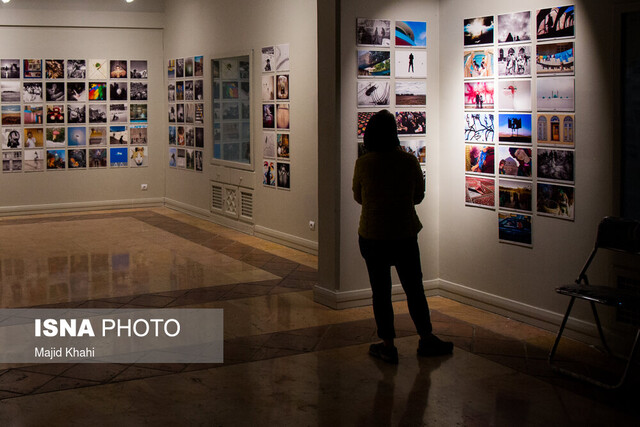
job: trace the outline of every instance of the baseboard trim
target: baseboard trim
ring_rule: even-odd
[[[318,242],[305,239],[257,225],[254,228],[255,236],[261,238],[306,252],[314,255],[318,255]]]
[[[161,197],[157,198],[133,199],[99,201],[60,203],[0,207],[0,216],[25,215],[72,212],[76,211],[103,210],[158,207],[164,206],[164,198]]]
[[[249,235],[254,235],[254,227],[252,224],[240,222],[230,218],[225,217],[225,216],[213,213],[205,209],[200,208],[170,199],[165,198],[165,207],[178,211],[212,222],[216,224],[242,232]]]

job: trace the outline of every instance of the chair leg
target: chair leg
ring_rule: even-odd
[[[549,354],[548,359],[549,364],[551,364],[555,355],[558,346],[563,332],[567,322],[574,303],[575,301],[575,297],[571,297],[569,304],[557,335],[556,339],[552,348]]]
[[[596,307],[594,302],[590,300],[590,303],[592,310],[596,323],[597,329],[602,343],[604,348],[609,355],[613,354],[612,353],[606,342],[599,317],[597,313]]]
[[[619,381],[616,385],[609,387],[613,389],[620,387],[624,382],[628,373],[631,364],[633,360],[637,349],[637,345],[640,338],[640,327],[637,331],[635,339],[632,347],[622,376]]]

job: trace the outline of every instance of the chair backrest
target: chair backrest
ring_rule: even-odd
[[[596,247],[636,254],[640,254],[640,221],[616,217],[606,217],[601,220],[598,229]]]

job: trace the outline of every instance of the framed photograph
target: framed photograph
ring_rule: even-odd
[[[465,141],[470,142],[481,142],[493,144],[495,140],[494,121],[494,113],[464,113],[465,123]]]
[[[289,159],[290,155],[289,134],[279,133],[277,135],[277,159]]]
[[[484,48],[486,49],[464,50],[464,78],[477,78],[494,77],[494,52],[493,48]]]
[[[97,148],[93,149],[88,149],[89,155],[89,168],[107,168],[107,148]]]
[[[109,74],[108,71],[107,59],[90,59],[88,65],[88,79],[107,79]]]
[[[537,107],[538,111],[575,111],[575,104],[574,83],[575,81],[573,77],[548,77],[546,78],[540,78],[536,80],[537,90]]]
[[[87,88],[85,82],[67,82],[66,85],[67,101],[72,102],[83,102],[87,101]]]
[[[426,105],[426,81],[405,81],[395,80],[395,104],[399,106],[422,106]]]
[[[107,108],[106,104],[89,104],[88,111],[89,109],[89,123],[107,123]]]
[[[516,210],[530,212],[532,211],[532,182],[521,180],[510,180],[501,178],[499,180],[499,207],[502,209]]]
[[[41,79],[43,76],[43,69],[42,64],[43,64],[41,59],[23,59],[23,77],[26,79]]]
[[[110,60],[110,68],[109,77],[113,79],[123,79],[127,78],[127,60]]]
[[[391,72],[390,51],[358,50],[358,77],[389,77]]]
[[[148,131],[147,125],[131,125],[129,129],[130,133],[130,136],[129,140],[131,145],[146,145],[148,141],[147,138],[147,129]]]
[[[167,69],[167,77],[170,79],[174,79],[175,77],[175,72],[176,64],[175,59],[170,59],[168,60]]]
[[[194,77],[203,77],[204,65],[204,56],[200,55],[201,56],[195,56],[194,59]]]
[[[275,104],[263,104],[262,108],[263,110],[262,119],[263,117],[263,129],[275,129]]]
[[[148,86],[146,82],[130,82],[130,101],[148,101]]]
[[[62,103],[61,105],[47,105],[47,121],[46,119],[47,124],[65,124],[65,107]]]
[[[128,137],[129,137],[128,133],[127,126],[110,126],[109,131],[109,145],[128,145]]]
[[[263,47],[261,53],[261,66],[263,72],[271,72],[275,71],[275,64],[274,60],[275,56],[275,46],[269,46],[267,47]]]
[[[129,70],[131,79],[148,79],[148,66],[146,60],[131,60]]]
[[[128,101],[128,90],[126,82],[110,82],[109,87],[109,99],[112,101]]]
[[[289,52],[290,48],[289,44],[284,44],[276,45],[274,51],[274,57],[276,65],[276,71],[289,71],[290,67],[290,56]],[[245,76],[240,78],[246,78]]]
[[[559,43],[539,44],[536,47],[536,73],[538,76],[551,75],[573,75],[575,70],[574,46],[574,42],[557,42]]]
[[[541,113],[537,115],[537,139],[538,145],[560,146],[570,148],[574,148],[575,120],[574,114],[563,114],[553,113],[549,114]]]
[[[572,5],[541,9],[537,10],[536,15],[536,26],[537,40],[551,39],[565,37],[574,37],[575,33],[574,24],[575,14],[575,7]]]
[[[86,159],[86,150],[82,149],[70,149],[67,154],[68,162],[68,169],[81,169],[86,168],[87,164]]]
[[[362,46],[390,46],[391,36],[391,20],[356,18],[356,44]]]
[[[41,82],[23,82],[23,86],[22,95],[23,102],[43,102],[43,87]]]
[[[137,146],[135,147],[129,147],[129,153],[130,163],[131,167],[144,167],[148,166],[148,146]]]
[[[483,17],[464,19],[464,46],[473,46],[477,45],[490,44],[494,43],[494,20],[493,16],[487,16]]]
[[[46,138],[46,148],[60,148],[66,146],[66,127],[47,127],[45,132]]]
[[[495,175],[495,146],[470,144],[465,144],[465,172],[491,175]]]
[[[537,162],[538,179],[543,180],[558,181],[573,184],[574,180],[574,150],[566,150],[539,148],[537,151]]]
[[[109,109],[109,118],[111,123],[127,123],[129,120],[129,108],[128,110],[129,105],[124,103],[117,103],[115,104],[110,104]]]
[[[532,246],[532,216],[530,215],[502,212],[498,212],[498,226],[499,242],[507,243],[530,247]]]
[[[67,123],[71,124],[75,124],[86,123],[86,104],[67,104]]]
[[[367,81],[357,81],[357,103],[358,107],[369,107],[388,106],[390,102],[390,82],[381,80],[371,80]]]
[[[487,178],[471,175],[465,175],[465,205],[470,206],[482,207],[484,208],[495,209],[495,178]]]
[[[363,112],[359,111],[357,114],[357,137],[359,138],[363,138],[366,130],[366,127],[370,118],[376,113],[374,112]]]
[[[20,59],[2,59],[0,62],[0,78],[5,79],[20,79],[20,73],[21,69],[20,64],[21,63]]]
[[[65,61],[62,59],[45,59],[46,79],[64,79],[65,73]]]
[[[549,216],[571,220],[575,220],[575,188],[571,186],[567,186],[554,184],[537,183],[537,211],[538,215]]]
[[[43,149],[39,149],[35,150],[25,150],[24,155],[23,168],[25,172],[37,172],[44,171],[45,163],[45,153]]]
[[[0,84],[0,99],[3,103],[6,102],[20,102],[21,88],[19,81],[2,81]]]
[[[395,51],[395,77],[400,78],[426,78],[427,74],[427,56],[425,50],[405,49]]]
[[[274,161],[265,160],[263,163],[263,186],[275,187],[276,183],[275,165]]]
[[[505,45],[498,47],[498,77],[527,77],[531,76],[531,64],[532,54],[530,45]]]
[[[101,146],[107,144],[107,130],[106,126],[92,126],[88,128],[89,137],[88,141],[90,146]]]
[[[12,126],[21,125],[21,105],[5,105],[3,104],[0,109],[1,115],[1,122],[2,126]]]
[[[107,87],[106,82],[89,82],[88,97],[89,101],[106,101],[107,97]]]
[[[262,101],[274,101],[274,75],[262,75]]]
[[[395,43],[396,47],[426,47],[427,38],[426,34],[427,24],[425,21],[395,21]]]
[[[110,147],[109,150],[109,159],[110,167],[114,168],[119,167],[128,167],[128,147]]]
[[[19,149],[23,148],[23,137],[21,128],[13,127],[2,127],[2,149]]]
[[[531,148],[520,147],[516,146],[498,146],[498,174],[502,176],[532,179],[532,167],[533,161]]]
[[[23,110],[24,124],[26,125],[33,124],[37,124],[42,125],[44,122],[44,113],[42,105],[24,105]]]
[[[426,164],[426,145],[424,139],[408,139],[404,138],[400,140],[400,148],[404,151],[415,156],[422,165]]]
[[[67,79],[85,79],[87,76],[87,67],[86,60],[82,59],[68,59],[67,62]]]
[[[41,128],[25,128],[24,131],[25,141],[25,145],[24,143],[25,148],[42,148],[44,145],[44,130]]]
[[[499,109],[502,111],[532,111],[531,85],[531,79],[525,79],[503,80],[502,79],[498,81],[498,95]]]
[[[532,127],[531,114],[503,113],[499,113],[499,141],[509,143],[519,143],[530,144],[532,141]]]
[[[277,162],[277,187],[283,189],[290,189],[290,163]]]
[[[47,155],[46,170],[64,170],[66,167],[66,150],[62,149],[58,149],[54,150],[47,150],[46,155]]]
[[[396,111],[396,122],[398,131],[398,135],[426,135],[426,112],[422,111]]]
[[[464,83],[464,89],[465,109],[470,110],[476,109],[477,110],[487,109],[491,110],[494,109],[494,81],[480,81],[478,82],[468,82]]]
[[[288,103],[284,104],[278,103],[276,106],[276,119],[277,129],[281,129],[286,130],[290,129],[290,106]]]
[[[65,102],[65,90],[64,83],[52,82],[48,82],[44,85],[46,85],[46,102]]]
[[[531,40],[531,15],[529,11],[520,12],[498,15],[498,28],[497,26],[498,43],[527,42]]]
[[[290,78],[288,74],[280,74],[276,76],[276,100],[289,100],[289,78]]]

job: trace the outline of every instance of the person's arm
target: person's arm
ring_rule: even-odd
[[[353,178],[352,187],[354,200],[359,204],[362,204],[362,193],[361,195],[362,188],[360,178],[361,173],[359,165],[357,161],[356,162]]]

